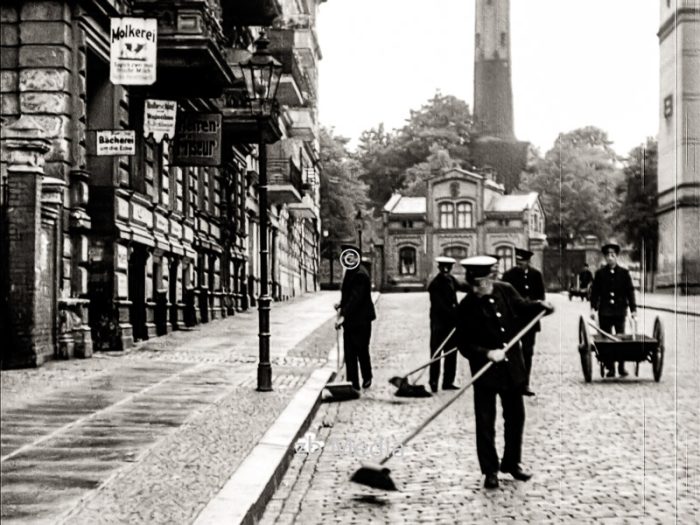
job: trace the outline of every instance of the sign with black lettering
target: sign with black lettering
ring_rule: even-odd
[[[131,155],[135,155],[136,139],[135,130],[101,130],[96,132],[96,155],[101,156],[110,156]]]
[[[148,138],[151,134],[156,142],[161,142],[166,135],[170,141],[174,137],[176,124],[177,105],[177,101],[168,100],[146,99],[144,106],[144,137]]]
[[[111,19],[110,40],[110,81],[116,85],[152,85],[156,80],[157,50],[157,19],[150,19],[127,17]]]
[[[221,162],[222,120],[222,115],[218,113],[180,113],[177,118],[177,124],[175,138],[172,151],[173,157],[171,164],[181,166],[219,166]]]

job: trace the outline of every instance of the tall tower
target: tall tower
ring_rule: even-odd
[[[517,190],[520,182],[520,176],[526,165],[528,147],[528,143],[517,141],[514,134],[510,52],[510,7],[509,0],[476,0],[474,75],[474,110],[477,138],[472,141],[472,154],[475,164],[481,168],[492,168],[496,174],[496,180],[504,185],[507,193]]]
[[[474,76],[474,111],[481,135],[497,137],[506,140],[514,140],[510,52],[510,0],[476,0]]]
[[[660,0],[660,28],[658,33],[660,48],[660,90],[658,148],[658,184],[657,211],[659,226],[658,269],[656,281],[657,288],[692,293],[700,292],[700,245],[697,234],[700,229],[700,2],[696,0]]]

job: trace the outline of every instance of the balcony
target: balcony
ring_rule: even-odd
[[[296,166],[291,157],[286,158],[272,157],[267,160],[268,188],[268,196],[271,204],[294,203],[301,203],[303,191],[302,178],[301,170]]]
[[[311,81],[304,69],[304,65],[298,52],[295,48],[295,30],[289,29],[271,29],[269,32],[270,50],[274,57],[283,64],[282,75],[276,99],[283,105],[294,106],[302,106],[311,100],[311,94],[315,92]]]
[[[270,26],[274,19],[282,15],[282,9],[280,0],[221,0],[224,22],[225,27],[240,26]]]
[[[233,72],[226,61],[223,52],[223,34],[220,22],[214,13],[215,3],[204,0],[134,0],[132,13],[136,16],[158,18],[158,55],[157,80],[150,90],[161,96],[182,97],[194,96],[201,97],[215,97],[220,95],[224,87],[232,84],[234,80]]]
[[[288,108],[287,111],[289,118],[291,122],[288,126],[288,132],[291,137],[300,139],[304,141],[313,141],[317,136],[317,126],[314,117],[313,108]]]
[[[307,194],[303,198],[301,203],[290,203],[288,207],[289,212],[294,218],[311,219],[317,218],[317,212],[313,200],[311,196]]]

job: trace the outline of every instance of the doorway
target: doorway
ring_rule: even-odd
[[[144,340],[148,338],[146,323],[146,264],[148,256],[147,251],[145,247],[137,246],[133,248],[129,261],[128,273],[129,291],[129,299],[132,303],[130,309],[130,321],[132,325],[134,341]]]

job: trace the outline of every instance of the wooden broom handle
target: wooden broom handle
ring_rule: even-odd
[[[447,401],[427,418],[423,423],[409,435],[393,450],[384,458],[378,463],[382,465],[390,459],[404,446],[417,435],[430,423],[445,410],[467,391],[467,389],[493,365],[493,361],[490,361],[480,369],[477,373],[473,375],[470,381],[464,386],[451,398]],[[503,350],[507,351],[513,346],[547,313],[545,309],[534,318],[510,340]]]

